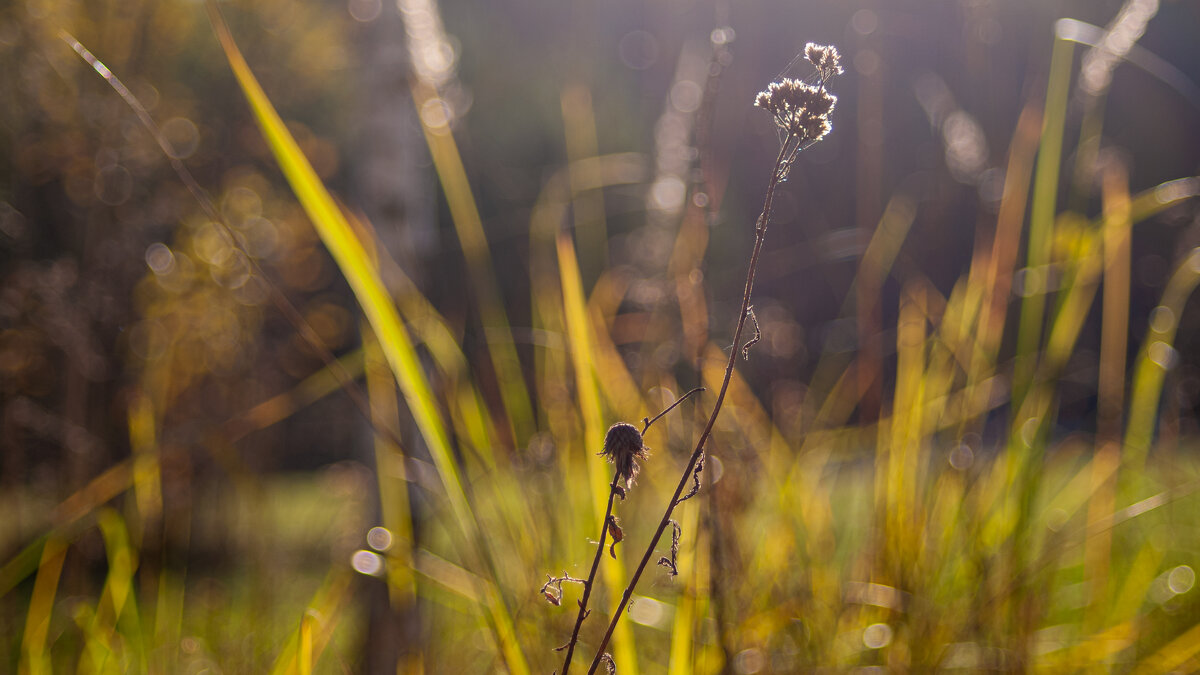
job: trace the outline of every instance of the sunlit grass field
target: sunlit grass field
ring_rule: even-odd
[[[549,673],[560,669],[581,588],[568,583],[559,604],[539,592],[549,576],[586,576],[608,499],[611,468],[598,453],[609,425],[651,418],[693,387],[707,388],[649,429],[650,454],[636,486],[615,507],[625,537],[602,562],[573,668],[585,668],[708,418],[729,355],[740,286],[714,287],[741,274],[709,269],[717,218],[739,251],[749,251],[757,213],[722,205],[725,177],[705,166],[704,129],[696,128],[695,178],[668,224],[653,310],[630,300],[646,290],[642,272],[617,260],[585,274],[581,264],[614,190],[661,188],[646,155],[599,153],[588,95],[562,94],[569,158],[542,178],[526,222],[528,317],[503,303],[497,265],[454,126],[444,78],[418,68],[409,83],[422,138],[464,260],[468,332],[459,307],[440,307],[390,252],[372,223],[326,182],[311,140],[281,117],[238,45],[264,38],[229,30],[211,4],[213,29],[269,163],[217,185],[200,185],[183,162],[159,167],[185,184],[169,196],[186,215],[148,248],[131,294],[137,314],[121,337],[123,394],[113,408],[129,452],[77,479],[67,494],[49,494],[32,480],[0,495],[0,672],[161,673]],[[921,207],[911,190],[891,193],[861,247],[837,320],[862,333],[854,349],[814,349],[810,381],[753,378],[749,369],[798,328],[761,313],[762,342],[738,363],[711,439],[699,494],[679,506],[678,576],[649,567],[609,647],[618,673],[970,672],[1200,672],[1200,458],[1193,410],[1179,392],[1177,335],[1200,277],[1200,248],[1171,259],[1148,317],[1131,300],[1132,251],[1145,224],[1172,210],[1194,208],[1200,178],[1183,175],[1142,190],[1119,154],[1099,151],[1105,90],[1072,105],[1089,46],[1069,22],[1059,24],[996,168],[1004,186],[996,207],[973,223],[973,252],[945,287],[904,259]],[[103,87],[147,152],[175,153],[171,132],[118,77],[88,52],[87,36],[54,32],[78,87]],[[309,470],[265,470],[270,454],[312,429],[350,418],[359,432]],[[264,358],[266,332],[283,333],[296,378],[239,380],[244,365]],[[731,38],[720,29],[706,43],[704,101],[711,104]],[[294,299],[322,273],[339,279],[352,303]],[[1072,199],[1068,183],[1086,160],[1095,165],[1095,199]],[[1088,407],[1078,414],[1078,373],[1086,370]],[[835,136],[855,124],[834,114]]]

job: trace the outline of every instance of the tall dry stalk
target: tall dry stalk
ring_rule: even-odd
[[[762,211],[756,221],[755,238],[729,357],[715,405],[655,531],[627,587],[590,665],[589,674],[595,673],[603,661],[612,671],[612,661],[605,650],[659,541],[668,525],[672,526],[671,556],[658,560],[673,575],[677,574],[676,557],[681,528],[671,517],[677,505],[698,493],[706,443],[711,434],[727,393],[738,352],[748,355],[748,350],[760,337],[751,302],[754,281],[778,186],[785,181],[798,153],[823,138],[831,129],[830,117],[837,99],[826,90],[827,81],[842,71],[839,54],[835,47],[808,43],[803,55],[817,70],[807,81],[786,78],[773,83],[756,97],[754,104],[770,112],[784,137],[767,187]],[[627,440],[637,436],[635,444],[626,443],[634,452],[610,453],[617,467],[591,572],[587,581],[567,577],[551,578],[542,590],[554,604],[561,600],[561,583],[568,581],[584,584],[584,594],[570,641],[560,649],[567,649],[562,675],[567,675],[582,620],[591,612],[587,608],[593,579],[601,557],[606,533],[622,536],[612,517],[613,498],[624,494],[617,484],[622,476],[629,482],[636,474],[635,458],[640,457],[640,436],[635,428],[628,424],[613,426],[606,441],[606,453],[616,431],[623,436],[631,432]],[[754,322],[754,336],[743,345],[742,339],[748,318]],[[690,480],[693,485],[689,493],[683,493]],[[549,588],[558,588],[556,596]]]

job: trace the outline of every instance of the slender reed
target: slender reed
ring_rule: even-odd
[[[731,379],[738,352],[747,350],[757,337],[738,350],[747,319],[751,317],[751,297],[758,264],[777,188],[785,180],[798,153],[824,137],[831,129],[830,117],[837,99],[826,91],[825,84],[830,78],[842,72],[839,53],[834,47],[808,43],[803,56],[817,69],[813,79],[814,84],[787,78],[773,83],[756,97],[755,105],[771,112],[784,137],[766,190],[763,208],[756,222],[754,243],[744,287],[742,302],[722,383],[713,410],[655,532],[614,613],[589,669],[589,675],[595,673],[605,656],[605,649],[663,533],[672,522],[671,517],[676,506],[694,493],[683,496],[684,488],[693,477],[704,454],[704,448],[718,417]]]

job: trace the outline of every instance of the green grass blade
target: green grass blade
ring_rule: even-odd
[[[1031,210],[1025,280],[1026,289],[1020,312],[1016,371],[1014,375],[1013,398],[1015,406],[1019,406],[1031,386],[1044,319],[1045,299],[1044,278],[1050,258],[1062,156],[1065,119],[1072,71],[1073,43],[1056,37],[1053,47],[1041,138],[1035,172]]]

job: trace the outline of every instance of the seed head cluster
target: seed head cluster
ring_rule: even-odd
[[[838,99],[825,89],[825,82],[832,77],[843,72],[840,62],[840,55],[835,47],[809,43],[805,50],[805,57],[818,69],[819,84],[811,85],[799,80],[788,78],[770,84],[766,90],[759,93],[755,100],[755,105],[771,112],[778,126],[790,135],[795,135],[801,144],[812,142],[820,139],[832,129],[830,117]]]
[[[640,471],[640,467],[637,461],[644,461],[649,455],[641,434],[636,427],[627,423],[617,423],[610,428],[606,435],[603,450],[600,454],[616,466],[618,481],[624,480],[627,488],[633,485]]]
[[[840,62],[840,55],[836,47],[829,45],[820,45],[813,43],[807,43],[805,50],[805,58],[820,71],[822,81],[826,81],[834,76],[844,72]]]

